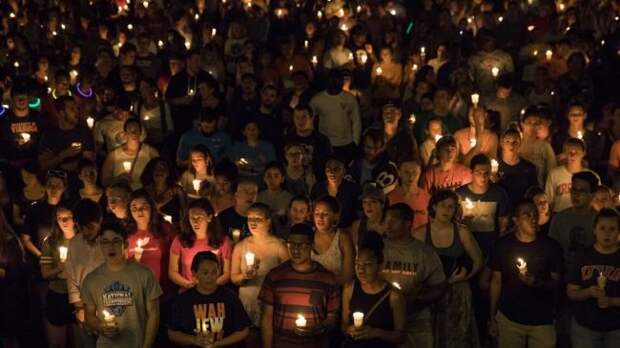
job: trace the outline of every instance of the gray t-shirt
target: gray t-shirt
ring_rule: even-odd
[[[564,254],[564,259],[568,265],[575,260],[577,253],[586,249],[594,244],[594,235],[593,233],[595,213],[592,209],[586,214],[580,214],[576,213],[574,208],[568,208],[554,215],[551,221],[549,232],[549,236],[559,242],[562,247]]]
[[[111,272],[105,264],[98,267],[85,278],[81,293],[82,300],[86,304],[96,306],[97,317],[103,317],[102,310],[106,310],[114,315],[121,332],[113,338],[108,338],[100,335],[97,341],[97,348],[134,347],[142,347],[146,326],[147,313],[146,308],[148,302],[157,298],[163,293],[151,270],[137,262],[129,261],[123,270],[116,272]]]

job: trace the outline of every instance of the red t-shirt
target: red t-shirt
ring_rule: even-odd
[[[430,198],[430,194],[424,190],[419,190],[418,193],[407,196],[404,195],[402,188],[398,187],[387,196],[390,205],[398,203],[406,203],[414,212],[414,217],[412,230],[428,222],[428,215],[427,211]]]
[[[225,236],[220,246],[216,249],[209,245],[208,239],[199,239],[195,241],[193,247],[189,248],[183,247],[179,238],[177,236],[173,241],[169,252],[173,255],[177,255],[180,257],[181,267],[181,275],[190,282],[192,279],[191,265],[194,257],[198,252],[205,251],[210,251],[216,254],[222,266],[225,260],[231,260],[232,248],[233,245],[229,237]]]
[[[159,283],[165,296],[174,293],[174,286],[168,276],[169,252],[172,242],[176,235],[176,231],[173,225],[164,221],[162,224],[162,238],[157,238],[152,232],[145,230],[136,230],[128,239],[129,246],[128,255],[129,259],[135,259],[135,249],[140,238],[143,242],[143,252],[139,262],[150,269]]]

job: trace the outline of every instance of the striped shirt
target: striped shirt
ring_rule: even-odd
[[[312,270],[305,273],[299,272],[293,269],[289,260],[270,271],[264,281],[258,299],[264,304],[273,306],[274,347],[280,348],[285,347],[300,347],[309,348],[327,347],[327,336],[315,337],[302,337],[295,334],[295,322],[300,314],[304,316],[307,322],[307,328],[311,328],[320,324],[330,315],[338,315],[340,311],[340,291],[336,276],[314,261]]]

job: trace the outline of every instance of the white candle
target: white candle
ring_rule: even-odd
[[[247,165],[250,163],[246,160],[248,159],[242,158],[240,158],[239,161],[240,164],[243,165]]]
[[[193,187],[195,192],[197,193],[199,192],[202,180],[198,179],[194,179],[192,182]]]
[[[415,124],[416,120],[415,114],[412,113],[409,118],[409,122],[411,126],[412,125]]]
[[[436,142],[438,142],[442,137],[442,135],[440,134],[438,134],[434,136],[435,143]]]
[[[477,142],[476,138],[470,138],[469,141],[470,147],[472,147],[472,148],[476,146]]]
[[[359,328],[363,326],[364,314],[365,313],[359,312],[355,312],[353,313],[354,327]]]
[[[93,117],[90,116],[86,119],[87,125],[91,130],[94,126],[95,121]]]
[[[239,229],[233,229],[232,232],[233,241],[236,242],[238,242],[240,238],[241,232],[241,230]]]
[[[318,59],[316,55],[313,55],[311,61],[311,62],[315,67],[318,63]]]
[[[416,71],[418,70],[418,66],[417,64],[413,64],[411,69],[412,71]]]
[[[28,133],[20,133],[20,135],[22,138],[24,142],[25,143],[29,142],[31,138],[31,135]]]
[[[144,250],[143,247],[148,244],[149,240],[149,238],[146,238],[142,239],[137,239],[136,243],[136,247],[134,249],[134,256],[137,261],[140,261],[141,258]]]
[[[216,36],[217,32],[217,29],[216,28],[212,28],[211,34],[212,36]]]
[[[289,71],[292,72],[293,72],[294,67],[291,63],[291,65],[289,65]]]
[[[344,24],[341,24],[340,29],[343,31],[348,31],[348,29],[349,29],[347,24],[346,23],[342,23]]]
[[[530,32],[534,30],[535,28],[535,26],[533,25],[529,25],[527,28],[528,31]]]
[[[499,168],[499,164],[497,160],[493,159],[491,159],[491,163],[492,173],[497,173]]]
[[[516,265],[519,271],[522,275],[525,275],[527,272],[527,263],[522,258],[518,258],[517,260],[517,264]]]
[[[582,131],[578,131],[577,134],[577,138],[581,140],[583,140],[583,133]]]
[[[255,254],[251,252],[247,252],[244,257],[245,257],[245,260],[248,267],[252,267],[254,265],[255,261]]]
[[[307,322],[304,316],[300,314],[299,313],[298,317],[295,322],[295,325],[300,328],[305,328],[307,323]]]
[[[493,68],[492,66],[491,72],[493,77],[497,77],[498,76],[500,71],[499,67],[494,66]]]
[[[188,91],[188,96],[193,97],[196,93],[195,89],[191,88]]]
[[[144,8],[148,8],[149,6],[149,2],[145,0],[142,4]]]
[[[599,271],[599,274],[597,278],[597,284],[600,289],[605,289],[607,280],[607,278],[603,273]]]
[[[366,64],[366,63],[368,59],[368,54],[367,56],[366,52],[362,52],[360,55],[360,60],[362,64]]]
[[[112,326],[115,319],[115,315],[104,309],[103,311],[102,309],[102,313],[104,317],[104,322],[106,326]]]
[[[399,283],[397,282],[393,282],[392,285],[396,288],[400,290],[402,290],[402,289]]]
[[[376,74],[378,75],[382,75],[382,71],[383,72],[381,67],[377,67],[376,70]]]
[[[163,48],[164,46],[164,42],[162,40],[158,40],[157,44],[159,48]]]
[[[130,172],[131,171],[132,163],[131,161],[123,161],[123,167],[126,172]]]
[[[553,55],[553,51],[550,49],[549,49],[545,51],[545,54],[546,60],[551,60]]]
[[[472,210],[474,207],[474,203],[468,198],[465,199],[465,203],[464,205],[467,210]]]
[[[308,40],[304,40],[304,47],[306,50],[309,46],[309,42]]]
[[[479,102],[480,95],[476,93],[475,93],[471,95],[471,100],[474,107],[478,107],[477,106]]]
[[[320,21],[321,20],[323,15],[322,13],[323,12],[319,10],[318,12],[317,10],[317,17]]]
[[[168,223],[172,223],[172,216],[168,215],[164,215],[163,217],[165,221],[170,222]]]
[[[66,261],[68,254],[68,248],[65,246],[61,246],[58,248],[59,252],[59,258],[61,263],[63,263]]]
[[[191,42],[187,40],[186,40],[184,44],[187,50],[189,50],[191,47]]]

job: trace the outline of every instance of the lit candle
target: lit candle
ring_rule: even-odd
[[[185,44],[186,49],[188,49],[188,51],[191,47],[191,42],[187,40],[186,40],[184,44]]]
[[[289,72],[293,72],[294,67],[293,67],[292,63],[290,66],[289,64]]]
[[[530,32],[534,30],[535,28],[535,26],[533,25],[529,25],[527,28],[528,31]]]
[[[409,120],[408,120],[410,125],[411,125],[415,124],[416,120],[415,114],[412,113],[409,118]]]
[[[77,70],[71,70],[70,73],[70,78],[72,83],[75,84],[77,78],[79,74]]]
[[[356,328],[360,328],[363,326],[364,314],[365,313],[359,312],[354,312],[353,315],[354,327]]]
[[[468,198],[466,198],[464,204],[465,208],[468,210],[472,210],[474,207],[474,203]]]
[[[492,173],[497,173],[499,168],[499,164],[497,160],[495,159],[491,159],[491,163]]]
[[[399,283],[397,282],[393,282],[392,285],[396,288],[400,290],[402,290],[402,289]]]
[[[28,133],[20,133],[20,135],[22,138],[24,142],[25,143],[29,142],[31,138],[31,135]]]
[[[503,22],[503,16],[499,16],[498,18],[498,22],[500,23]]]
[[[597,284],[600,289],[605,289],[607,281],[607,277],[601,272],[599,270],[599,274],[597,278]]]
[[[193,181],[192,179],[192,184],[195,192],[196,192],[197,194],[200,189],[201,184],[202,180],[198,179],[194,179]]]
[[[377,67],[376,70],[376,75],[382,75],[382,71],[383,72],[381,67]]]
[[[126,172],[130,172],[131,171],[132,163],[133,162],[128,161],[124,161],[123,163],[123,167]]]
[[[170,222],[168,223],[172,223],[172,216],[168,215],[164,215],[163,217],[165,221]]]
[[[106,310],[103,310],[102,313],[104,317],[104,324],[107,326],[112,326],[114,322],[115,318],[115,315]]]
[[[316,55],[313,55],[311,59],[311,63],[316,67],[316,66],[318,63],[318,59]]]
[[[61,263],[63,263],[66,261],[68,254],[68,248],[65,246],[61,246],[58,248],[59,252],[59,258]]]
[[[295,324],[298,328],[305,328],[307,323],[307,321],[303,315],[302,314],[298,314],[298,318],[296,319]]]
[[[534,50],[533,53],[534,56],[537,56],[538,54],[538,50]]]
[[[10,12],[9,17],[12,18],[16,18],[16,16],[14,12]]]
[[[492,66],[491,72],[493,77],[497,77],[498,76],[500,71],[499,67],[494,66],[493,68]]]
[[[320,11],[317,11],[317,17],[320,21],[321,20],[323,16],[322,11],[318,10]]]
[[[349,29],[347,24],[346,23],[342,23],[340,26],[340,28],[341,30],[346,32]]]
[[[341,18],[345,15],[344,9],[342,8],[337,11],[337,15],[340,19]]]
[[[442,138],[442,135],[440,134],[438,134],[434,136],[434,139],[436,143]]]
[[[412,71],[416,71],[418,70],[418,66],[417,64],[413,64],[411,69]]]
[[[148,8],[149,6],[149,1],[146,1],[146,0],[142,2],[142,4],[144,8]]]
[[[546,50],[545,54],[546,60],[551,60],[553,55],[553,51],[551,49],[547,49],[549,50]]]
[[[396,16],[397,12],[395,9],[390,9],[389,12],[392,16]]]
[[[247,266],[250,267],[254,266],[255,260],[255,254],[251,252],[248,252],[244,255]]]
[[[86,119],[87,125],[91,130],[94,126],[95,121],[93,117],[90,116]]]
[[[582,131],[578,131],[577,134],[577,138],[581,140],[583,140],[583,133]]]
[[[475,93],[471,95],[471,99],[472,103],[474,106],[476,108],[479,102],[480,95],[476,93]]]
[[[307,49],[308,49],[309,45],[309,41],[308,40],[304,40],[304,48]]]
[[[15,61],[13,65],[14,65],[15,68],[19,68],[20,67],[20,63],[17,61]]]
[[[351,61],[353,61],[354,57],[352,52],[349,52],[348,56],[348,60]]]
[[[191,88],[189,88],[188,91],[188,96],[193,97],[196,93],[195,89]]]
[[[362,64],[366,64],[366,63],[368,59],[368,54],[367,56],[366,52],[362,52],[360,55],[360,60]]]
[[[232,233],[233,240],[235,243],[239,241],[241,233],[241,230],[239,229],[234,229],[233,228]]]
[[[518,258],[517,260],[517,264],[516,265],[520,273],[520,274],[525,275],[527,272],[527,263],[522,258]]]
[[[162,40],[158,40],[158,43],[157,44],[160,49],[164,47],[164,42]]]
[[[134,256],[137,261],[140,261],[141,258],[144,250],[143,247],[147,244],[148,244],[149,239],[147,238],[143,239],[138,239],[136,242],[136,246],[134,249]]]
[[[200,16],[197,12],[194,16],[195,21],[198,21],[200,18]]]
[[[279,8],[275,10],[276,17],[280,18],[284,16],[284,10],[280,8]]]
[[[472,148],[476,146],[477,142],[476,138],[470,138],[469,141],[470,147],[472,147]]]
[[[356,9],[356,12],[359,13],[362,11],[362,6],[358,5]]]
[[[246,160],[248,159],[242,158],[240,158],[239,161],[240,164],[243,165],[247,165],[250,163]]]
[[[211,34],[213,37],[216,36],[217,32],[217,29],[216,28],[212,28],[211,33]]]
[[[134,30],[133,29],[133,24],[129,23],[127,26],[127,29],[130,31]]]

